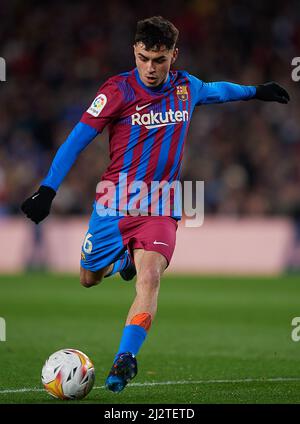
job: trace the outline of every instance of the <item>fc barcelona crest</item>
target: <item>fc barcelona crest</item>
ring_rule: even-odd
[[[185,85],[183,86],[177,86],[177,95],[179,100],[184,101],[188,100],[188,95],[187,86]]]

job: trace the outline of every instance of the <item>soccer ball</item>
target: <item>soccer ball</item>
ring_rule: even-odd
[[[46,361],[42,370],[42,382],[47,392],[54,397],[65,400],[76,399],[82,399],[89,393],[94,385],[95,375],[94,365],[87,355],[76,349],[62,349],[52,354]]]

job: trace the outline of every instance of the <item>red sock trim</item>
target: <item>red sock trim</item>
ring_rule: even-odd
[[[147,331],[150,329],[152,323],[152,319],[151,314],[147,313],[141,313],[136,315],[131,319],[130,324],[133,325],[138,325],[142,327]]]

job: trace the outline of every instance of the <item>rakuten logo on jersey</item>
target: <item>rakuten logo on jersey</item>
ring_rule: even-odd
[[[162,127],[168,125],[173,125],[182,122],[189,121],[189,116],[188,111],[180,111],[178,110],[174,112],[171,108],[169,111],[156,113],[151,110],[149,113],[139,114],[141,113],[135,113],[131,115],[131,119],[132,125],[144,125],[148,129]]]

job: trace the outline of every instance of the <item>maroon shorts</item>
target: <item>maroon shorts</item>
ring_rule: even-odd
[[[119,227],[122,237],[124,245],[127,245],[128,251],[133,259],[133,249],[143,249],[147,251],[153,251],[161,253],[166,259],[169,266],[175,247],[176,239],[176,232],[178,225],[177,221],[171,217],[161,216],[137,216],[139,217],[125,216],[119,222]]]

